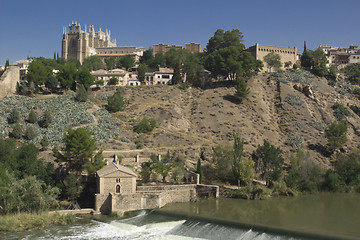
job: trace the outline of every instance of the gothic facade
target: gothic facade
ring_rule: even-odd
[[[77,60],[82,64],[85,58],[94,55],[99,55],[101,58],[112,57],[110,56],[119,57],[129,54],[135,56],[136,59],[140,57],[145,49],[141,47],[116,47],[116,40],[111,40],[110,30],[106,30],[104,33],[100,28],[98,32],[95,32],[93,25],[90,25],[88,33],[86,24],[84,30],[81,29],[81,25],[75,21],[75,23],[69,24],[68,28],[64,27],[63,30],[62,48],[62,52],[61,56],[65,59],[73,58]]]

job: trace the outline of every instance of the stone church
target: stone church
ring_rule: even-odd
[[[64,27],[63,29],[62,48],[61,56],[65,59],[69,59],[72,58],[77,60],[82,64],[85,58],[93,55],[97,55],[103,58],[112,57],[120,57],[124,56],[128,54],[134,56],[136,61],[142,55],[146,48],[140,47],[116,47],[116,40],[112,40],[110,34],[110,30],[106,30],[104,33],[100,28],[98,32],[95,32],[93,24],[89,26],[89,32],[87,32],[87,28],[86,24],[84,30],[81,29],[81,25],[76,22],[71,24],[69,24],[68,28]]]

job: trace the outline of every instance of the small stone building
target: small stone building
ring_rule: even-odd
[[[101,169],[97,171],[97,193],[107,195],[110,193],[119,194],[131,194],[136,192],[136,179],[137,175],[130,169],[119,164],[114,162],[112,162]]]

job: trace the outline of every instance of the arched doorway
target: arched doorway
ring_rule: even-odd
[[[116,185],[116,193],[120,193],[120,185]]]

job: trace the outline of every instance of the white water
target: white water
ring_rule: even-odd
[[[57,240],[108,240],[112,239],[119,240],[132,240],[136,239],[155,240],[196,240],[205,239],[216,240],[220,239],[233,240],[248,240],[252,239],[259,240],[272,240],[295,239],[287,237],[271,235],[254,231],[228,227],[216,224],[209,223],[190,220],[184,220],[168,217],[142,213],[140,215],[126,219],[113,221],[109,223],[98,222],[93,220],[87,224],[81,224],[70,226],[59,226],[50,228],[46,230],[35,230],[26,232],[22,234],[9,234],[5,236],[0,236],[0,238],[11,239],[19,239],[30,240],[35,239],[46,240],[50,239]]]

